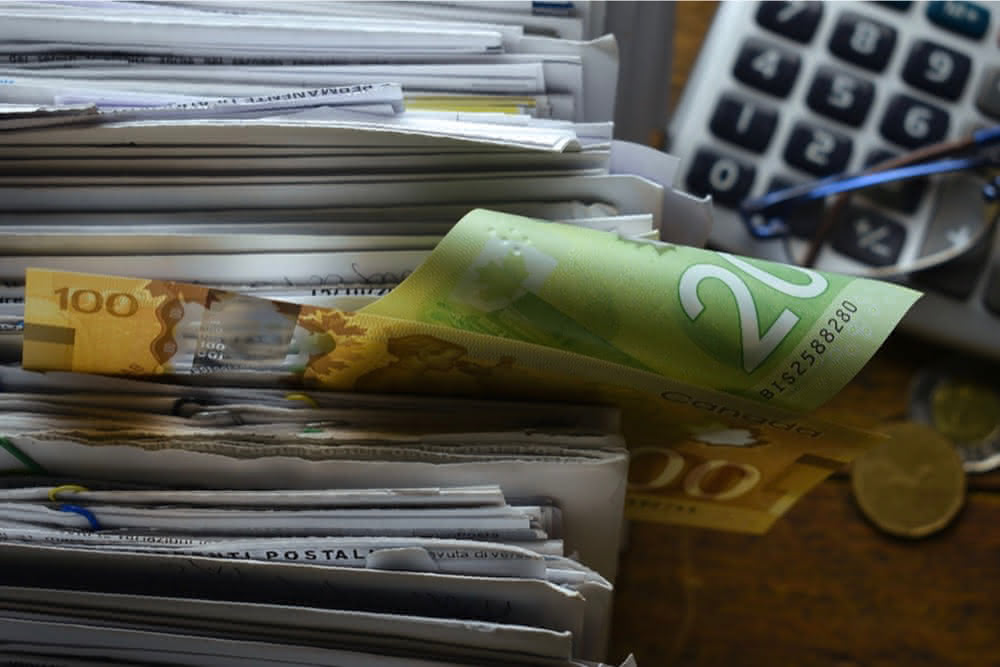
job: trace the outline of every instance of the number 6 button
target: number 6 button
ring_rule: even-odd
[[[942,109],[908,96],[900,94],[895,96],[890,102],[880,127],[881,133],[889,140],[908,148],[915,148],[942,140],[947,133],[949,124],[949,114]]]

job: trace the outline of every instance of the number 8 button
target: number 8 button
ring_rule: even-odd
[[[894,48],[896,39],[896,31],[889,26],[852,12],[844,12],[839,19],[829,42],[831,52],[848,61],[872,71],[881,71],[885,67]]]

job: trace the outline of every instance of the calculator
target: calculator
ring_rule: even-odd
[[[685,189],[695,194],[713,196],[715,218],[708,246],[733,253],[798,264],[829,203],[817,199],[789,216],[785,238],[761,240],[752,234],[737,211],[741,203],[774,191],[857,170],[936,142],[958,138],[1000,124],[1000,2],[732,2],[721,3],[668,127],[668,151],[680,158]],[[815,258],[815,268],[857,275],[874,275],[880,267],[904,266],[962,243],[970,248],[950,261],[888,278],[925,292],[901,324],[904,329],[948,346],[1000,360],[1000,235],[987,225],[981,182],[970,171],[903,181],[854,193]]]

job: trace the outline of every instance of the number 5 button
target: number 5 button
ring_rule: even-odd
[[[874,100],[874,85],[869,81],[829,67],[820,67],[816,74],[807,96],[807,104],[814,110],[826,116],[853,126],[859,126],[863,122]]]

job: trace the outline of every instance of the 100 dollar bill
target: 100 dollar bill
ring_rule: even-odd
[[[921,293],[894,284],[812,270],[672,244],[626,239],[612,233],[548,223],[479,209],[464,217],[421,266],[397,288],[365,308],[363,312],[439,324],[568,350],[783,407],[809,411],[832,397],[863,367]]]

